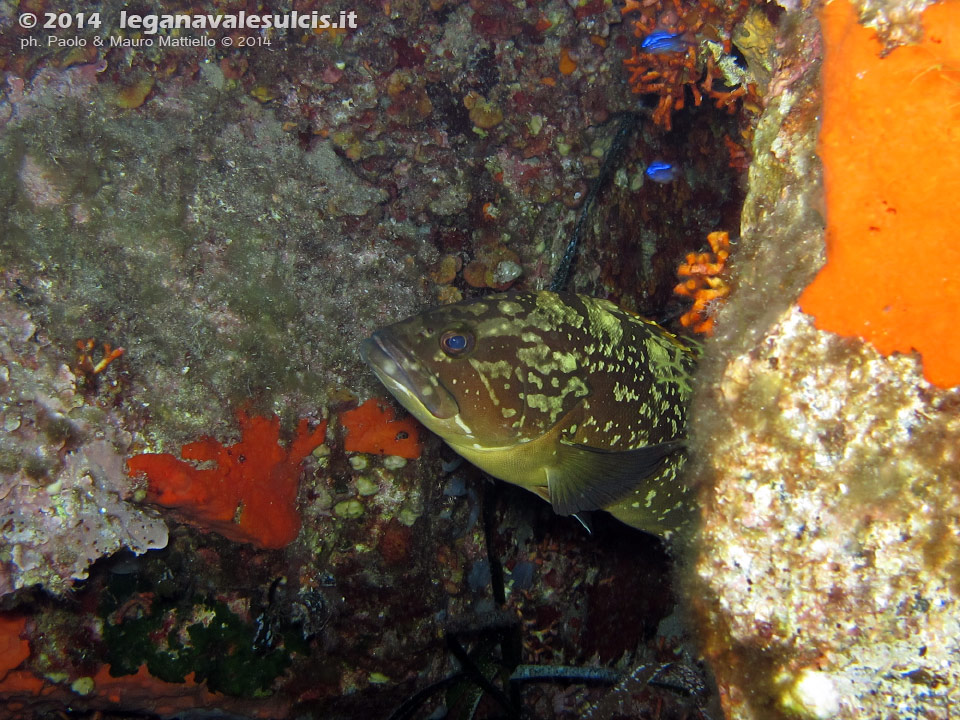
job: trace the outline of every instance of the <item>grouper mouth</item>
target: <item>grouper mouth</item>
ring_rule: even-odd
[[[448,419],[459,413],[459,406],[455,399],[434,374],[401,346],[396,343],[383,331],[378,331],[361,343],[360,350],[361,357],[373,370],[380,380],[410,412],[417,416],[425,410],[438,419]]]

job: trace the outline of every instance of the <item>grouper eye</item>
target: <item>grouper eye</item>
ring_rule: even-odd
[[[475,341],[473,334],[468,331],[461,329],[444,331],[440,337],[440,345],[442,350],[450,357],[459,357],[468,353],[473,349]]]

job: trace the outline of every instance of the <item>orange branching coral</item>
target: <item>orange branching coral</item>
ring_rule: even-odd
[[[682,109],[685,103],[684,86],[690,86],[693,92],[695,105],[699,105],[702,98],[696,87],[695,83],[699,75],[696,65],[696,55],[691,47],[685,53],[656,55],[641,52],[633,46],[631,56],[623,62],[630,72],[628,83],[635,94],[658,94],[660,98],[653,115],[654,121],[668,130],[671,128],[671,119],[673,111]]]
[[[327,422],[323,421],[310,432],[306,420],[301,420],[296,435],[287,449],[279,445],[279,418],[251,416],[242,411],[237,412],[242,438],[235,445],[225,446],[209,436],[183,446],[180,454],[185,461],[214,462],[214,467],[201,469],[170,454],[141,454],[128,460],[130,476],[145,473],[148,480],[148,500],[176,510],[186,521],[216,532],[234,541],[250,543],[269,549],[282,548],[294,540],[300,530],[300,518],[296,504],[302,460],[325,440]]]
[[[731,89],[715,89],[715,80],[721,80],[714,57],[708,53],[705,62],[699,58],[696,50],[700,37],[722,42],[724,52],[730,54],[730,32],[746,11],[747,5],[744,0],[731,12],[726,13],[708,0],[681,5],[682,0],[666,0],[662,2],[641,2],[637,0],[628,0],[621,14],[636,13],[640,16],[634,19],[634,35],[642,40],[658,33],[669,33],[677,48],[673,51],[633,47],[624,64],[629,72],[628,83],[635,94],[659,94],[659,101],[653,115],[654,122],[669,130],[672,122],[672,113],[683,108],[686,102],[685,93],[688,88],[695,105],[700,106],[704,94],[713,99],[718,107],[734,112],[736,100],[752,92],[751,87],[741,86]]]
[[[745,172],[749,166],[750,161],[750,157],[746,148],[732,139],[729,134],[724,134],[723,139],[724,143],[727,148],[730,159],[728,165],[739,172]]]
[[[90,378],[101,373],[115,360],[123,355],[126,350],[122,347],[114,348],[108,343],[103,343],[103,358],[97,363],[93,363],[92,352],[96,346],[93,337],[85,340],[76,340],[76,346],[78,352],[75,371],[77,375]]]
[[[349,452],[359,452],[384,455],[393,455],[411,459],[419,458],[421,451],[421,444],[419,438],[419,424],[411,417],[400,420],[396,420],[394,411],[385,400],[372,398],[355,409],[343,412],[340,419],[347,431],[344,443],[344,449]]]
[[[685,279],[673,289],[676,294],[693,298],[694,302],[690,310],[679,319],[683,327],[691,327],[696,333],[711,334],[716,303],[729,295],[730,288],[723,276],[729,252],[729,234],[725,232],[712,232],[707,236],[712,252],[706,253],[689,253],[685,262],[678,267],[678,276]]]

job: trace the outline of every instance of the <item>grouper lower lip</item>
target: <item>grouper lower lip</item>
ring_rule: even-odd
[[[360,352],[362,359],[370,366],[381,381],[412,414],[417,415],[424,409],[438,419],[448,419],[459,413],[459,407],[455,399],[439,382],[435,375],[425,368],[412,356],[400,346],[393,342],[384,331],[378,331],[361,343]]]

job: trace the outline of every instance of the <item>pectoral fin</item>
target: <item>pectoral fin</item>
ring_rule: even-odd
[[[561,442],[556,466],[547,470],[550,501],[558,514],[565,515],[608,507],[623,499],[659,467],[664,459],[684,445],[683,440],[675,440],[628,451],[613,451]]]

